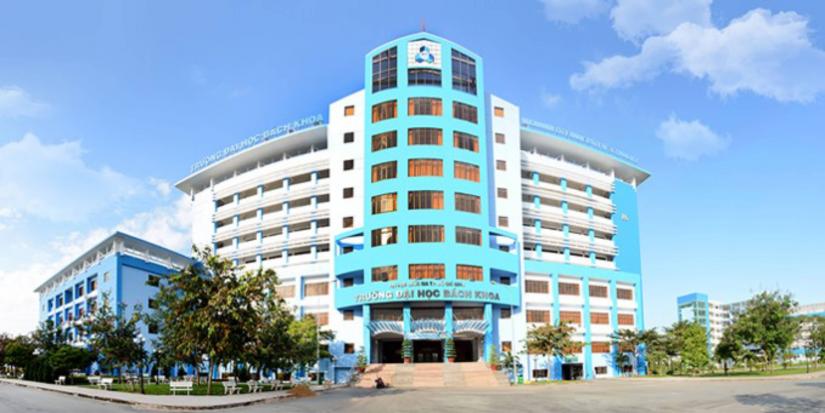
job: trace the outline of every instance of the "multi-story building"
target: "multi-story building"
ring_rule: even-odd
[[[138,304],[145,311],[151,311],[154,305],[152,300],[163,277],[172,272],[177,271],[190,263],[190,259],[171,250],[120,232],[115,232],[50,277],[35,290],[39,295],[39,322],[50,320],[60,328],[70,342],[77,345],[84,345],[84,332],[81,326],[84,317],[94,312],[106,299],[112,311],[125,311],[127,317]],[[157,330],[140,321],[140,333],[145,340],[145,346],[151,350],[152,340],[156,338]]]
[[[413,340],[413,362],[444,361],[444,339],[454,338],[457,361],[486,360],[492,351],[522,354],[527,330],[536,325],[563,321],[575,324],[576,354],[563,360],[521,355],[527,378],[606,377],[617,375],[609,335],[620,328],[643,328],[642,286],[636,187],[650,175],[628,155],[570,131],[521,118],[518,106],[485,91],[483,58],[460,45],[428,33],[415,33],[377,47],[365,55],[364,89],[329,104],[327,123],[320,114],[258,134],[198,162],[176,187],[191,196],[194,210],[193,243],[208,246],[242,265],[275,268],[282,283],[278,290],[299,316],[311,315],[337,334],[330,348],[335,357],[318,368],[342,381],[349,373],[360,350],[373,363],[401,362],[402,339]]]

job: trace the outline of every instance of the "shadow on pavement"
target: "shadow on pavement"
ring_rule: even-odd
[[[801,382],[799,383],[795,383],[799,386],[811,387],[815,387],[825,389],[825,382]]]
[[[812,399],[803,397],[787,397],[774,394],[748,394],[744,395],[738,395],[734,398],[741,404],[748,406],[760,406],[764,408],[766,412],[773,413],[796,413],[825,412],[825,401]]]

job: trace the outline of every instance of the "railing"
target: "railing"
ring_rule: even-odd
[[[445,329],[444,323],[444,319],[421,319],[417,320],[412,320],[411,325],[411,331],[414,333],[430,333],[443,334]]]
[[[453,328],[454,330],[454,334],[465,333],[474,333],[482,335],[486,333],[489,324],[487,320],[455,320]]]
[[[389,333],[394,334],[403,335],[403,322],[399,321],[381,320],[369,321],[368,327],[371,332],[373,336],[380,334]]]

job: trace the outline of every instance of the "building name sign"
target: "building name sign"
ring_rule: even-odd
[[[546,131],[561,137],[580,142],[616,156],[632,163],[638,163],[637,158],[625,152],[588,137],[561,127],[540,122],[525,118],[522,118],[521,122],[523,127],[526,127]]]
[[[422,282],[401,282],[384,285],[375,290],[356,294],[354,300],[356,304],[364,304],[384,302],[409,301],[474,301],[502,303],[501,293],[488,286],[474,286],[469,283],[453,282],[440,282],[424,281]]]
[[[192,165],[189,173],[193,173],[206,167],[220,160],[239,152],[262,143],[294,132],[323,124],[323,115],[317,114],[277,126],[247,138],[212,154],[200,160]]]

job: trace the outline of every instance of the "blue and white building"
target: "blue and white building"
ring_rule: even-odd
[[[39,319],[40,323],[50,320],[63,331],[68,340],[75,345],[85,345],[84,331],[81,326],[83,320],[101,306],[105,296],[113,311],[126,311],[127,318],[138,304],[145,311],[151,311],[154,305],[152,300],[163,277],[186,266],[191,262],[189,258],[166,248],[120,232],[116,232],[81,255],[37,287],[35,291],[39,294]],[[148,350],[151,350],[152,340],[157,338],[156,328],[141,322],[140,331]]]
[[[373,363],[400,363],[402,339],[413,340],[413,362],[444,362],[444,339],[454,338],[458,361],[486,360],[491,351],[521,354],[528,329],[542,323],[570,322],[576,326],[575,339],[582,343],[578,353],[564,361],[521,355],[527,379],[574,377],[592,378],[617,376],[609,335],[620,328],[643,329],[643,312],[637,188],[650,174],[623,152],[562,128],[522,118],[518,106],[485,90],[483,58],[465,47],[429,33],[417,33],[387,42],[365,54],[364,88],[331,103],[323,113],[265,131],[198,161],[176,187],[191,196],[194,211],[193,244],[211,247],[242,265],[275,269],[282,283],[279,291],[299,316],[311,315],[337,335],[330,348],[335,357],[319,366],[327,376],[342,380],[349,374],[360,350]]]

